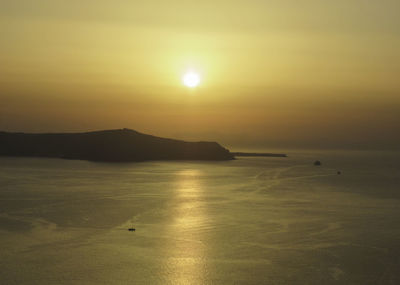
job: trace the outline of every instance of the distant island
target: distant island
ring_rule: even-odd
[[[230,160],[234,159],[234,155],[216,142],[189,142],[178,140],[158,137],[140,133],[136,131],[128,129],[118,129],[116,130],[109,130],[79,133],[48,133],[40,134],[0,132],[0,156],[7,156],[43,157],[73,159],[109,162],[127,162],[157,160]]]
[[[108,130],[78,133],[26,133],[0,132],[0,156],[46,157],[51,158],[58,158],[110,162],[131,162],[155,160],[230,160],[235,159],[235,156],[250,157],[286,157],[286,154],[260,153],[231,152],[216,142],[188,142],[180,140],[158,137],[141,133],[130,129],[118,129],[114,130]]]
[[[238,152],[234,152],[232,153],[234,156],[251,157],[287,157],[287,155],[286,154],[276,153],[254,153]]]

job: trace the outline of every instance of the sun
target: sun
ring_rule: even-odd
[[[188,71],[190,72],[185,73],[182,79],[184,85],[190,88],[193,88],[199,85],[200,81],[200,77],[199,74],[193,71]]]

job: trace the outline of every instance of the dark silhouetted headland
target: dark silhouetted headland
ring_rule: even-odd
[[[0,132],[0,155],[5,156],[17,156],[48,157],[110,162],[121,162],[155,160],[232,160],[235,156],[216,142],[188,142],[172,139],[162,138],[144,134],[128,129],[119,129],[117,130],[110,130],[80,133],[55,133],[37,134]]]

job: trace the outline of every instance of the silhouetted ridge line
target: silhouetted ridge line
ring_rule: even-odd
[[[44,133],[40,134],[28,133],[18,133],[0,132],[0,155],[5,156],[17,156],[48,157],[97,161],[120,162],[156,160],[230,160],[235,158],[231,153],[216,142],[188,142],[174,139],[164,138],[154,136],[140,133],[136,131],[128,129],[118,129],[116,130],[109,130],[78,133]]]

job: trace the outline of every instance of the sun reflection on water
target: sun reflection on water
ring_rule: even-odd
[[[177,172],[177,185],[174,198],[175,215],[172,219],[168,235],[170,238],[167,245],[168,253],[166,268],[168,271],[168,283],[173,284],[185,284],[202,283],[207,275],[207,271],[205,261],[205,253],[206,249],[204,231],[207,227],[207,217],[204,204],[203,190],[201,184],[201,179],[202,171],[194,169],[188,169]]]

